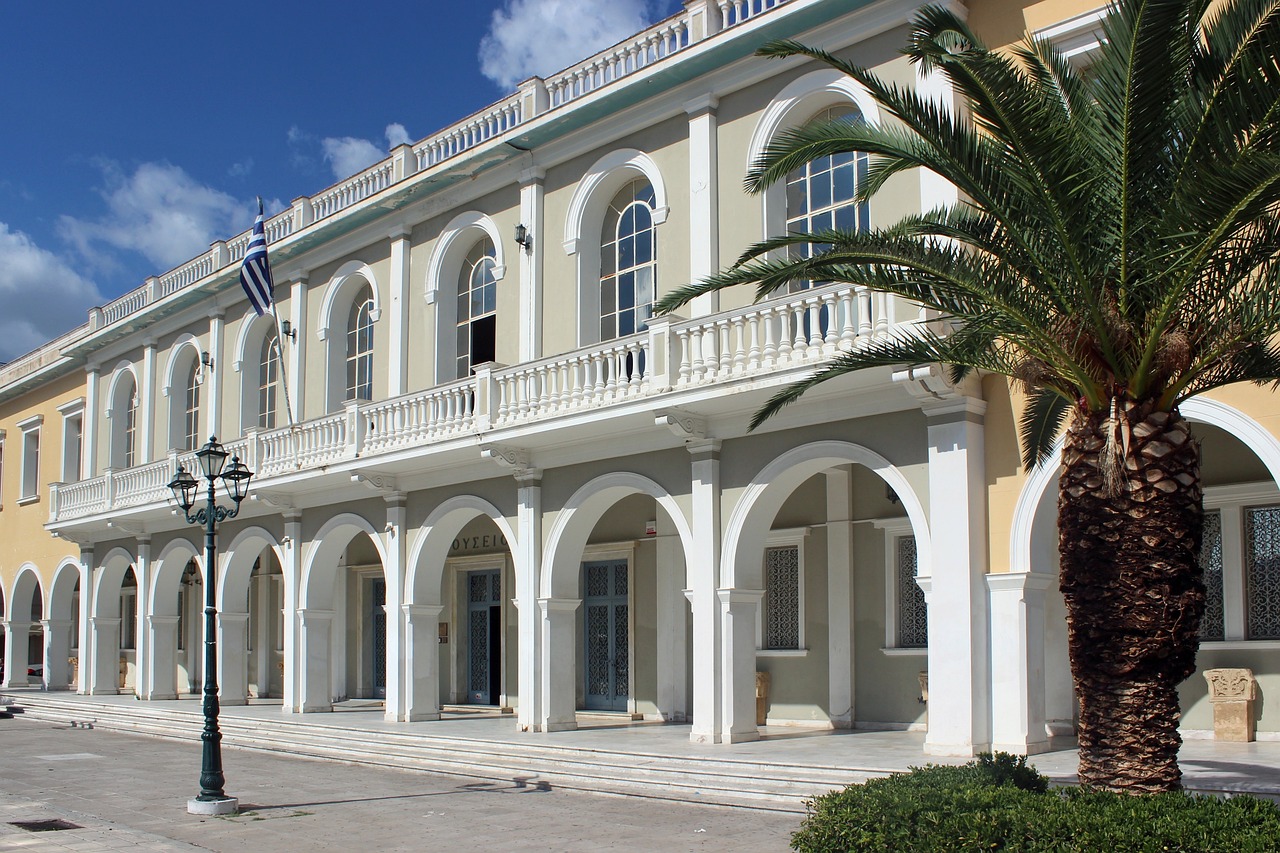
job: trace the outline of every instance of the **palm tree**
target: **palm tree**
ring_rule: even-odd
[[[706,292],[750,283],[762,298],[794,281],[829,280],[853,283],[915,301],[936,317],[837,356],[826,368],[780,392],[755,416],[752,428],[820,382],[875,366],[940,363],[957,379],[973,370],[1004,375],[1027,393],[1020,429],[1026,468],[1047,460],[1063,430],[1059,508],[1060,583],[1068,611],[1070,657],[1079,703],[1080,781],[1086,785],[1139,792],[1180,787],[1177,685],[1193,673],[1205,595],[1198,563],[1203,515],[1198,444],[1177,409],[1181,400],[1233,382],[1274,382],[1280,375],[1280,297],[1280,0],[1118,0],[1103,22],[1105,41],[1085,71],[1074,68],[1049,43],[1029,37],[1013,50],[992,51],[952,12],[932,7],[917,13],[906,52],[913,62],[949,78],[960,100],[956,113],[826,53],[791,41],[771,42],[759,54],[776,57],[804,55],[838,69],[865,86],[892,121],[879,126],[824,121],[781,134],[749,172],[745,186],[757,193],[810,160],[843,152],[869,152],[873,162],[858,197],[866,200],[906,169],[928,168],[960,189],[960,203],[866,232],[793,233],[752,246],[730,269],[670,294],[656,308],[664,313]]]

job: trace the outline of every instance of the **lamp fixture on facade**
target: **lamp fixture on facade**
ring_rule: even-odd
[[[212,357],[208,351],[201,351],[201,364],[211,372],[214,372],[214,363]]]
[[[280,328],[280,336],[289,338],[292,341],[296,342],[297,331],[293,327],[291,321],[286,319],[281,321]]]
[[[523,224],[517,224],[515,228],[515,242],[527,251],[532,249],[532,240],[528,228]]]
[[[205,584],[205,647],[203,701],[204,727],[201,739],[203,746],[199,796],[188,801],[188,811],[193,814],[207,815],[234,814],[238,809],[238,799],[225,795],[218,722],[217,650],[215,580],[212,575],[216,570],[216,535],[218,523],[237,516],[253,473],[235,456],[226,464],[229,453],[213,436],[195,455],[201,472],[207,483],[205,505],[193,513],[201,483],[181,464],[169,486],[187,521],[205,526],[205,570],[211,583]],[[233,503],[231,508],[217,504],[217,484],[220,479]]]

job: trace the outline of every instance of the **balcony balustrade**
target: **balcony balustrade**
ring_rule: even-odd
[[[655,409],[676,403],[685,390],[721,386],[782,371],[821,367],[840,352],[863,346],[897,327],[893,300],[884,294],[844,284],[831,284],[690,321],[671,316],[654,318],[644,332],[516,366],[478,365],[473,377],[378,402],[350,401],[343,410],[286,427],[269,430],[252,429],[226,447],[257,473],[256,483],[268,488],[272,480],[359,459],[367,461],[414,448],[428,454],[434,445],[464,436],[495,437],[502,430],[593,410],[606,423],[610,408],[651,398]],[[194,454],[172,452],[164,459],[74,483],[51,485],[51,524],[134,507],[161,504],[170,498],[167,485],[180,464],[193,470]]]

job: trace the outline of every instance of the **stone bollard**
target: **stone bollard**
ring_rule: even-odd
[[[1256,696],[1256,681],[1251,670],[1246,668],[1218,668],[1204,671],[1204,675],[1208,683],[1210,699],[1213,708],[1215,740],[1234,742],[1254,742],[1256,727],[1253,707]]]
[[[755,674],[756,696],[756,726],[762,726],[766,725],[767,712],[771,680],[770,673],[758,671]]]

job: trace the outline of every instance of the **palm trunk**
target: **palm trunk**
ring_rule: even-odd
[[[1205,594],[1198,561],[1203,519],[1199,448],[1180,414],[1155,411],[1150,403],[1120,403],[1110,415],[1077,410],[1065,438],[1059,502],[1061,587],[1067,607],[1071,665],[1080,706],[1079,777],[1083,785],[1132,792],[1168,791],[1180,788],[1178,684],[1194,673]]]

